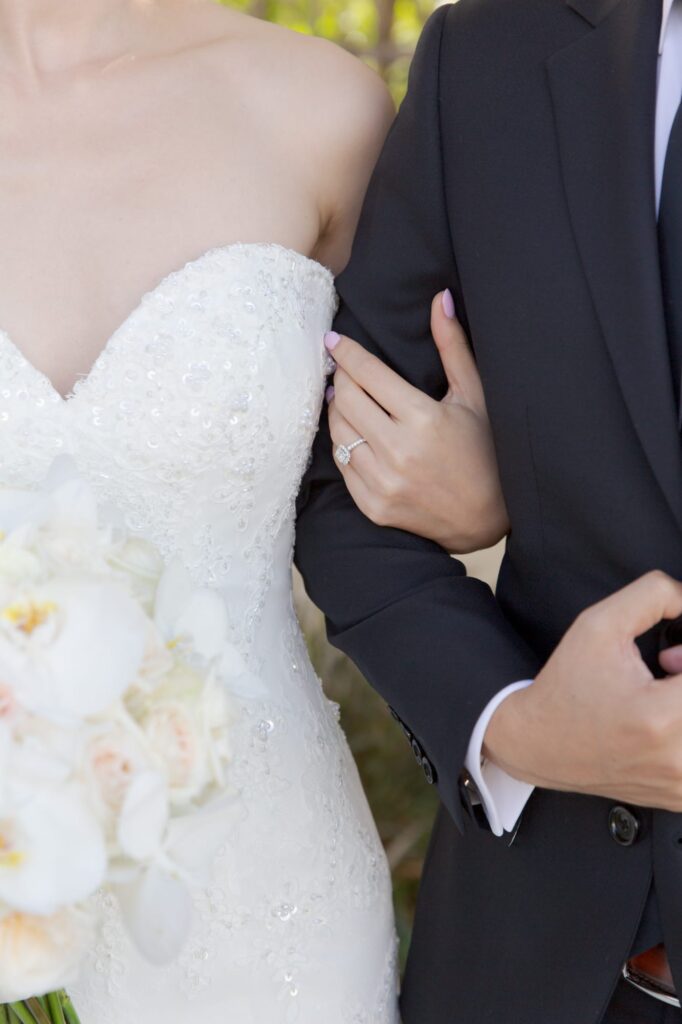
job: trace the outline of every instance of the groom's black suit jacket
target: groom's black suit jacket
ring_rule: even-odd
[[[354,506],[334,465],[325,422],[300,500],[297,558],[312,598],[327,613],[331,639],[355,661],[413,734],[428,776],[433,768],[443,803],[427,862],[403,1000],[405,1024],[597,1024],[635,938],[653,878],[678,987],[682,990],[682,816],[635,809],[640,834],[630,847],[616,842],[608,829],[613,801],[536,790],[512,845],[478,824],[460,780],[472,727],[492,695],[513,681],[533,677],[579,612],[654,567],[682,578],[682,455],[665,329],[658,264],[653,152],[660,3],[656,0],[462,0],[435,12],[413,64],[410,88],[371,185],[350,267],[339,280],[342,303],[337,329],[362,341],[406,377],[436,397],[446,386],[429,330],[429,306],[435,292],[450,285],[471,336],[488,400],[512,530],[496,597],[436,546],[410,535],[373,526]]]

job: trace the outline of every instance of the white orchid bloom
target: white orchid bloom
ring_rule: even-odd
[[[43,492],[4,488],[0,492],[0,528],[4,537],[8,537],[17,532],[20,537],[25,536],[38,525],[45,521],[49,507],[49,502]]]
[[[123,854],[135,861],[147,862],[163,858],[163,844],[169,817],[169,804],[168,789],[166,781],[161,773],[153,770],[144,770],[134,777],[128,789],[123,802],[118,823],[117,834],[118,843]]]
[[[110,531],[99,524],[97,503],[91,486],[78,476],[75,464],[69,456],[63,456],[55,460],[44,487],[35,491],[0,491],[0,526],[7,550],[0,553],[0,577],[8,578],[7,568],[12,569],[19,559],[19,551],[24,550],[24,560],[29,554],[38,559],[43,571],[80,570],[93,574],[101,574],[106,565],[107,549],[110,543]],[[9,565],[2,569],[9,558]]]
[[[42,490],[52,492],[56,490],[63,484],[75,479],[80,479],[80,472],[73,456],[67,453],[63,453],[54,457],[43,480]]]
[[[125,924],[138,949],[150,962],[159,966],[171,962],[181,951],[189,934],[193,912],[191,896],[186,885],[167,871],[157,866],[153,865],[140,874],[132,883],[115,887]]]
[[[79,743],[77,735],[70,729],[62,729],[47,721],[27,716],[21,729],[14,733],[14,742],[6,742],[3,735],[3,754],[0,763],[4,762],[3,778],[0,782],[0,800],[7,799],[18,801],[31,798],[37,791],[64,785],[71,780],[78,760]]]
[[[215,866],[215,859],[243,820],[243,808],[235,794],[221,793],[214,797],[204,806],[187,814],[172,819],[167,830],[166,849],[170,860],[182,871],[183,875],[192,879],[197,884],[210,885]]]
[[[107,571],[106,558],[111,541],[109,534],[98,522],[97,504],[91,487],[84,480],[74,479],[68,481],[46,496],[46,509],[44,521],[34,533],[30,540],[32,546],[44,561],[49,571],[53,573],[69,573],[79,571],[87,574],[100,576]]]
[[[80,537],[83,545],[89,547],[98,540],[98,515],[96,498],[90,484],[81,478],[75,477],[61,483],[50,492],[47,499],[48,507],[46,520],[43,524],[53,533],[61,533]]]
[[[172,961],[180,952],[189,932],[192,914],[192,902],[187,885],[179,878],[167,851],[169,802],[165,779],[156,772],[147,771],[139,775],[130,786],[120,817],[118,831],[119,846],[127,857],[144,865],[143,869],[131,876],[125,868],[118,873],[121,880],[115,887],[127,929],[140,951],[151,962],[159,965]]]
[[[202,658],[209,661],[219,656],[228,640],[228,618],[225,603],[217,591],[206,587],[197,587],[193,582],[190,574],[179,559],[174,559],[169,564],[161,577],[157,591],[154,615],[156,626],[168,643],[175,644],[185,642]]]
[[[195,586],[189,573],[177,558],[169,564],[160,581],[156,596],[155,623],[160,633],[171,647],[185,645],[200,655],[207,662],[213,662],[217,674],[233,694],[253,698],[266,695],[267,691],[261,679],[250,670],[243,656],[229,638],[229,622],[225,600],[216,589]]]
[[[243,810],[233,797],[222,794],[204,807],[170,821],[164,844],[165,861],[153,864],[132,878],[126,879],[114,887],[120,902],[124,922],[138,949],[152,964],[163,965],[179,955],[188,937],[192,921],[193,907],[187,880],[191,879],[193,885],[210,885],[215,858],[240,820]]]
[[[80,719],[103,712],[119,699],[135,679],[145,651],[147,624],[141,609],[119,584],[60,579],[12,598],[0,588],[0,676],[15,692],[18,700],[28,711],[50,717]]]
[[[45,527],[54,532],[63,531],[69,533],[81,531],[84,539],[93,538],[97,525],[97,506],[91,486],[79,476],[73,459],[69,456],[59,456],[53,462],[42,487],[36,490],[2,489],[0,493],[0,527],[7,536],[16,529],[24,534],[28,529],[39,530]]]
[[[73,784],[37,788],[31,795],[23,786],[19,793],[8,792],[12,787],[6,783],[4,798],[0,804],[0,901],[13,910],[27,914],[50,915],[63,907],[83,901],[104,882],[107,861],[104,839],[96,819],[89,809],[83,789]]]

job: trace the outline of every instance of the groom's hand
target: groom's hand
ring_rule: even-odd
[[[682,812],[682,674],[656,680],[641,658],[635,639],[665,619],[674,619],[682,614],[682,585],[661,572],[653,572],[579,615],[532,686],[509,697],[500,705],[486,732],[484,754],[515,778],[546,788],[609,797],[627,803]],[[675,658],[662,656],[662,662],[669,671]],[[682,659],[677,658],[677,672],[682,668]]]

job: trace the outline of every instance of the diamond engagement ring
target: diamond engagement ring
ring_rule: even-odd
[[[355,449],[363,444],[367,443],[366,439],[362,438],[358,438],[357,440],[348,446],[341,444],[335,449],[335,456],[337,460],[341,465],[345,466],[349,465],[351,461],[352,453]]]

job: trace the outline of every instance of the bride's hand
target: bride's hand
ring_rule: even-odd
[[[326,344],[337,363],[333,387],[328,389],[330,431],[335,448],[363,437],[368,442],[353,449],[350,464],[340,467],[350,493],[361,511],[376,524],[398,528],[435,540],[450,552],[465,553],[491,546],[507,534],[509,526],[481,381],[466,336],[457,322],[450,293],[442,293],[433,300],[431,324],[433,336],[443,363],[450,389],[440,403],[415,388],[353,340],[329,334]]]

